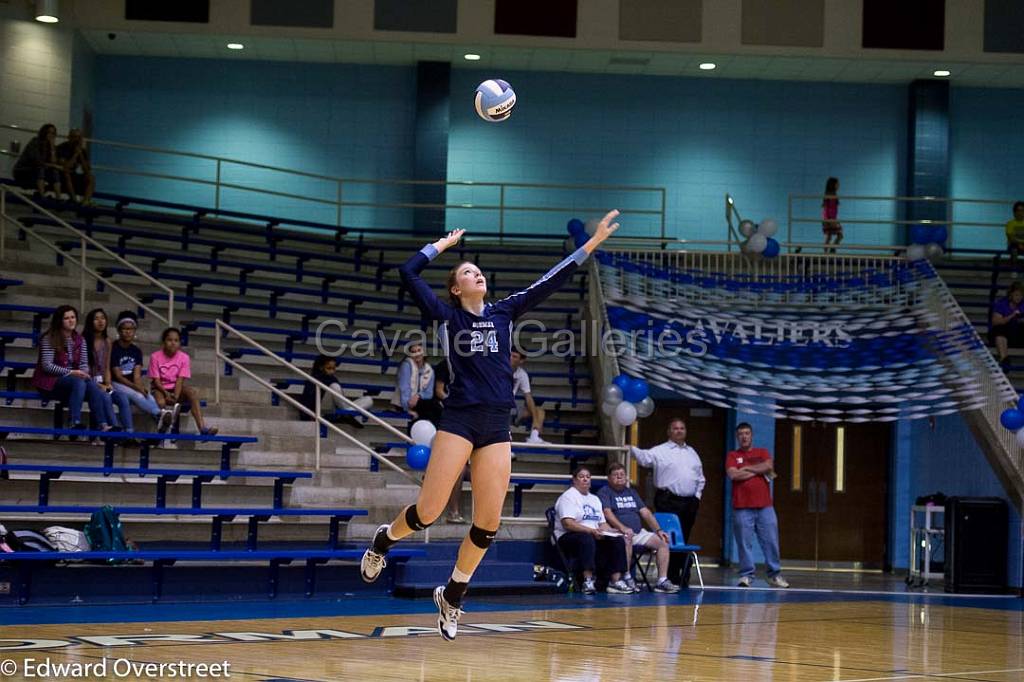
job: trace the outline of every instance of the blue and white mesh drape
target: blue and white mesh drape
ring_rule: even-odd
[[[719,406],[797,420],[835,422],[889,421],[927,417],[980,408],[985,404],[977,379],[979,372],[997,371],[992,357],[929,263],[888,259],[784,258],[754,266],[729,253],[709,260],[699,254],[670,254],[654,258],[633,254],[601,253],[598,266],[611,330],[604,348],[617,353],[621,370],[679,395]]]

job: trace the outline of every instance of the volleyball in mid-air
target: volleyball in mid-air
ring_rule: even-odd
[[[499,122],[508,119],[516,103],[516,95],[508,82],[500,79],[489,79],[480,84],[476,89],[475,102],[476,113],[484,120],[490,122]]]

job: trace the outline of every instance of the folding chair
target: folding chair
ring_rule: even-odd
[[[640,563],[642,559],[653,556],[654,552],[650,549],[643,546],[639,547],[634,545],[632,549],[633,553],[632,561],[629,571],[636,576],[644,585],[648,591],[652,591],[652,587],[649,580],[647,573],[650,568],[650,560],[645,564]]]
[[[569,582],[569,590],[574,591],[578,588],[579,583],[576,579],[576,573],[573,569],[573,563],[565,556],[557,542],[555,535],[556,512],[555,507],[548,507],[545,512],[548,526],[548,535],[549,541],[563,566]]]
[[[700,588],[704,590],[704,584],[697,554],[703,547],[696,545],[686,544],[679,519],[676,514],[664,512],[656,512],[655,516],[660,526],[670,537],[669,547],[671,552],[682,552],[690,554],[697,572]]]

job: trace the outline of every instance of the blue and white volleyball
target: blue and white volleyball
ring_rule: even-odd
[[[516,95],[508,82],[500,79],[489,79],[480,84],[476,89],[475,102],[476,113],[484,120],[490,122],[498,122],[508,119],[516,103]]]

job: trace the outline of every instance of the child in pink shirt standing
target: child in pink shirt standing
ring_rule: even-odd
[[[839,180],[834,177],[829,177],[826,183],[822,205],[822,229],[825,236],[825,243],[826,247],[831,243],[839,245],[843,238],[843,226],[838,220],[838,209],[839,201],[837,195],[839,187]],[[825,253],[834,253],[835,249],[826,248]]]
[[[176,421],[182,405],[188,404],[200,434],[215,436],[218,430],[214,427],[206,427],[202,416],[198,392],[190,386],[185,385],[185,380],[191,378],[189,357],[185,352],[180,350],[180,331],[173,327],[165,330],[162,334],[162,347],[150,356],[148,372],[152,383],[152,394],[161,408],[173,408],[174,421]]]

